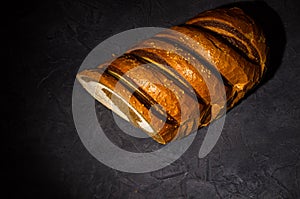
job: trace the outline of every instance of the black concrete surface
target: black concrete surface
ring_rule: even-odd
[[[103,40],[119,32],[134,28],[147,26],[168,27],[182,23],[202,11],[236,2],[228,0],[207,0],[163,1],[105,0],[101,1],[91,0],[56,0],[52,1],[35,1],[13,2],[3,5],[1,15],[2,50],[7,62],[2,62],[2,117],[2,139],[1,184],[2,198],[69,198],[74,199],[97,198],[237,198],[300,198],[300,80],[299,76],[300,72],[300,2],[295,0],[286,0],[282,1],[270,0],[254,4],[237,3],[245,7],[248,12],[255,15],[266,31],[271,49],[270,69],[262,84],[227,115],[226,121],[221,137],[211,153],[203,159],[198,158],[198,150],[202,140],[201,129],[194,143],[181,158],[169,166],[161,170],[143,174],[133,174],[116,171],[99,162],[89,154],[79,139],[73,122],[71,106],[72,89],[76,73],[86,55]]]

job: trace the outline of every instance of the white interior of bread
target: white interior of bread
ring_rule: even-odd
[[[156,134],[152,127],[151,126],[130,104],[120,96],[112,90],[106,86],[100,83],[85,75],[82,75],[78,74],[77,77],[78,80],[81,84],[88,92],[90,94],[97,100],[112,111],[125,120],[129,122],[130,121],[128,117],[124,112],[120,110],[119,106],[112,101],[107,95],[104,91],[106,90],[107,91],[113,94],[125,104],[139,119],[140,120],[135,122],[145,131],[151,136],[155,135]]]

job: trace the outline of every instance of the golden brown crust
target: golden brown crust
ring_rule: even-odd
[[[244,13],[244,11],[239,8],[236,7],[232,8],[226,8],[210,10],[202,13],[195,17],[187,21],[186,24],[198,25],[211,30],[216,33],[224,36],[228,39],[233,38],[244,44],[247,49],[246,53],[249,58],[258,61],[261,67],[261,73],[262,75],[265,71],[266,54],[267,48],[264,34],[258,25],[254,21],[254,20]],[[231,28],[227,31],[226,27]],[[244,51],[243,49],[240,50]]]
[[[211,98],[216,93],[209,93],[207,86],[207,81],[209,81],[214,89],[219,89],[215,87],[222,85],[217,83],[219,81],[211,71],[207,68],[194,57],[190,54],[179,47],[174,46],[165,42],[153,39],[148,41],[146,41],[137,46],[150,53],[154,54],[164,61],[168,65],[164,67],[169,66],[177,72],[180,77],[178,78],[183,78],[187,82],[189,87],[194,88],[199,97],[203,100],[203,103],[208,104],[211,102]],[[155,47],[152,46],[155,45]]]
[[[153,106],[160,106],[166,111],[166,115],[162,114],[158,117],[159,115],[153,113],[154,110],[146,106],[144,102],[137,99],[130,91],[119,84],[116,89],[117,80],[113,80],[109,75],[103,75],[99,81],[102,84],[107,86],[122,96],[122,98],[127,100],[144,118],[153,128],[164,141],[164,142],[160,140],[161,143],[167,142],[174,138],[179,132],[177,132],[181,122],[188,122],[188,118],[183,116],[189,115],[190,109],[196,109],[199,104],[191,97],[185,94],[181,88],[176,85],[162,73],[158,73],[151,68],[151,66],[142,64],[137,60],[122,56],[111,62],[107,70],[119,69],[123,73],[123,77],[126,77],[130,79],[136,84],[137,89],[147,91],[147,95],[153,99],[155,103],[151,104]],[[164,121],[165,116],[167,120],[169,116],[175,119],[172,124]]]
[[[245,92],[251,88],[259,81],[260,77],[260,67],[248,61],[242,56],[237,52],[229,46],[219,40],[214,36],[206,32],[196,28],[192,27],[176,27],[176,26],[172,29],[181,32],[189,36],[195,40],[199,46],[197,49],[195,46],[195,51],[209,61],[211,65],[217,69],[222,77],[224,81],[228,81],[229,84],[232,85],[232,92],[231,96],[237,95],[233,101],[229,105],[228,103],[228,108],[232,107],[235,104],[244,96]]]

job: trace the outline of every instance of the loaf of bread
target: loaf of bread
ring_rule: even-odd
[[[105,106],[113,111],[121,117],[144,131],[159,143],[165,144],[173,140],[187,135],[208,124],[219,117],[241,100],[247,92],[256,86],[262,78],[266,70],[267,52],[268,50],[263,32],[257,24],[239,8],[222,8],[206,11],[178,26],[171,27],[169,31],[164,31],[134,46],[124,54],[110,62],[102,64],[95,69],[81,71],[76,77],[86,90]]]

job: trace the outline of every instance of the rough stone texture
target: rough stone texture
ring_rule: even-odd
[[[233,2],[229,0],[209,1],[202,0],[130,1],[118,0],[111,1],[81,0],[58,0],[54,1],[27,1],[21,4],[16,2],[3,8],[10,11],[9,17],[4,14],[2,26],[4,54],[9,61],[8,65],[2,65],[2,93],[5,93],[5,100],[2,104],[5,117],[2,121],[4,150],[5,155],[1,164],[1,179],[5,180],[4,190],[9,198],[133,198],[264,198],[300,198],[300,86],[300,60],[299,56],[300,38],[300,8],[299,1],[293,0],[286,1],[266,0],[266,4],[273,12],[273,16],[257,7],[257,15],[268,30],[267,34],[272,38],[273,53],[270,68],[272,68],[264,82],[241,103],[228,113],[222,135],[212,152],[203,159],[197,159],[197,153],[202,140],[201,129],[192,146],[181,158],[171,165],[158,171],[142,174],[132,174],[116,171],[104,165],[91,156],[82,144],[76,132],[72,117],[71,104],[72,86],[79,66],[91,49],[108,37],[125,30],[138,27],[149,26],[167,27],[181,23],[202,11]],[[277,28],[281,17],[283,29]]]

